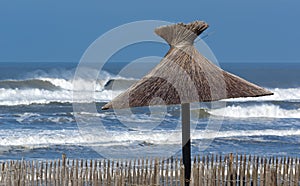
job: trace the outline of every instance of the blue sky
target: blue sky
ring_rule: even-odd
[[[103,2],[94,0],[83,1],[75,0],[0,0],[0,62],[15,61],[21,62],[29,61],[44,62],[48,61],[65,62],[78,62],[87,47],[102,34],[111,29],[125,23],[141,20],[163,20],[173,22],[189,22],[195,20],[204,20],[210,24],[209,32],[215,33],[205,39],[221,63],[232,62],[295,62],[300,63],[300,0],[257,0],[245,1],[239,0],[175,1],[145,1],[141,0],[119,1],[112,0]],[[167,50],[159,50],[162,56]]]

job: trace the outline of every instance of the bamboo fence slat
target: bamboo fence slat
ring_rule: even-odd
[[[24,160],[0,162],[0,186],[21,185],[114,185],[118,186],[133,185],[170,185],[175,186],[184,185],[184,166],[181,159],[177,157],[171,157],[167,159],[150,158],[131,160],[70,160],[63,156],[62,159],[42,161],[28,161]],[[193,159],[191,173],[190,185],[201,186],[207,186],[230,185],[234,186],[239,185],[255,186],[260,185],[288,185],[295,186],[300,185],[300,159],[289,157],[274,157],[268,158],[264,157],[229,154],[225,156],[216,155],[204,156],[197,155]]]

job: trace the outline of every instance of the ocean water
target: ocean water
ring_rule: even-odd
[[[126,63],[107,63],[99,73],[93,100],[80,100],[80,104],[93,104],[97,110],[96,114],[84,109],[80,112],[75,112],[73,102],[73,79],[77,63],[30,63],[0,63],[0,160],[15,159],[53,159],[60,158],[63,152],[70,158],[133,158],[154,156],[167,157],[173,155],[181,155],[181,135],[180,106],[128,109],[124,111],[100,110],[102,106],[125,89],[131,84],[136,81],[136,77],[125,77],[119,74]],[[258,63],[241,64],[233,63],[225,63],[220,66],[224,69],[272,91],[275,95],[256,98],[242,98],[224,100],[214,103],[220,106],[214,107],[209,103],[191,104],[192,135],[192,154],[220,154],[235,153],[268,156],[300,156],[300,64]],[[142,71],[151,68],[153,64],[137,66],[136,71]],[[86,124],[81,124],[83,118]],[[90,117],[93,121],[88,123]]]

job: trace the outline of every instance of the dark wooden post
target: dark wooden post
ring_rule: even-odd
[[[191,148],[190,129],[190,104],[188,103],[183,103],[181,106],[182,127],[182,148],[183,162],[185,169],[185,186],[189,186],[190,185],[191,167]]]

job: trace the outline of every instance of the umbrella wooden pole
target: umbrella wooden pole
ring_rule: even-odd
[[[182,126],[182,143],[183,147],[182,148],[183,162],[185,169],[185,186],[189,186],[191,173],[191,148],[190,129],[190,104],[188,103],[183,103],[182,105],[181,103],[181,108]]]

